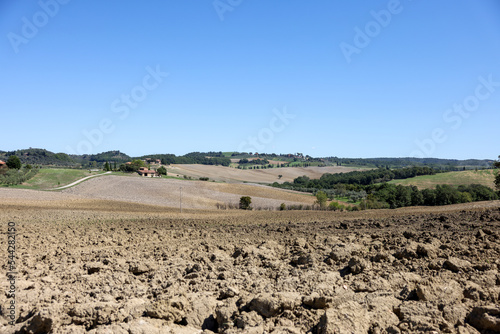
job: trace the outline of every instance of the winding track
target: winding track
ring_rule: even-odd
[[[70,184],[63,186],[51,189],[49,190],[60,190],[68,188],[78,184],[88,179],[104,175],[112,173],[109,171],[101,174],[100,174],[88,176],[78,180]]]

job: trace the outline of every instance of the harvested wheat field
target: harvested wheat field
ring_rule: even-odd
[[[253,207],[270,208],[276,209],[281,203],[313,205],[315,198],[307,194],[279,189],[266,186],[246,184],[231,184],[200,181],[187,181],[183,180],[118,176],[102,176],[87,181],[74,187],[62,191],[63,196],[67,195],[90,199],[97,199],[116,200],[172,207],[179,207],[181,193],[180,189],[182,186],[182,208],[203,209],[208,210],[216,208],[216,204],[238,204],[241,196],[251,196]]]
[[[2,224],[1,249],[7,250],[7,222],[15,222],[17,263],[16,292],[16,324],[8,325],[7,294],[0,295],[2,333],[330,333],[498,333],[500,329],[500,201],[474,203],[442,207],[426,207],[344,213],[309,211],[186,210],[181,215],[176,209],[143,203],[83,197],[92,193],[92,182],[117,178],[101,177],[60,193],[46,193],[46,200],[14,191],[10,200],[6,198],[12,189],[0,191],[0,208]],[[3,271],[7,272],[7,255],[4,250],[0,255]],[[10,284],[3,278],[0,285],[6,292]]]
[[[167,170],[170,175],[184,175],[196,178],[203,177],[209,177],[211,180],[229,182],[229,183],[236,182],[268,183],[279,182],[281,183],[286,181],[291,182],[297,177],[305,175],[311,178],[319,178],[325,173],[343,173],[361,169],[355,168],[339,166],[315,167],[317,166],[305,167],[294,167],[248,170],[242,170],[230,167],[206,165],[194,164],[184,164],[182,165],[171,165]],[[278,175],[282,175],[281,179]]]
[[[182,207],[186,209],[201,209],[208,210],[215,209],[217,205],[232,204],[236,207],[241,196],[252,196],[252,204],[255,208],[276,209],[283,203],[290,205],[312,205],[315,200],[314,196],[298,192],[284,190],[255,184],[230,184],[199,181],[190,181],[171,179],[147,178],[110,175],[88,180],[71,188],[55,192],[38,191],[34,190],[0,188],[0,198],[3,202],[20,200],[39,201],[53,201],[57,202],[75,199],[88,199],[111,200],[179,208],[181,193],[180,189],[182,186]]]

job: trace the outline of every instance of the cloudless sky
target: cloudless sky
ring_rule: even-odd
[[[419,0],[361,1],[319,0],[313,1],[217,0],[154,0],[150,1],[42,0],[40,1],[0,1],[0,151],[34,147],[68,153],[96,153],[116,149],[133,156],[157,153],[183,154],[194,151],[246,151],[276,153],[301,152],[312,156],[367,157],[400,157],[415,156],[464,159],[468,158],[495,159],[500,153],[500,4],[495,0],[446,0],[435,2]]]

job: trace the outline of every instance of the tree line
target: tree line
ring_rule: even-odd
[[[360,205],[370,208],[378,208],[382,207],[391,209],[410,206],[436,206],[465,203],[479,201],[497,200],[499,198],[497,193],[492,189],[486,186],[477,184],[466,185],[462,185],[455,187],[448,185],[438,185],[433,189],[426,189],[420,190],[415,186],[406,186],[383,183],[378,185],[374,185],[366,187],[367,197]]]
[[[305,175],[294,179],[293,183],[287,182],[280,184],[276,182],[272,186],[288,189],[309,192],[316,195],[320,194],[322,198],[326,196],[331,200],[337,197],[348,197],[353,202],[359,202],[359,209],[366,209],[397,208],[411,206],[433,206],[455,204],[479,201],[498,200],[500,191],[500,172],[496,176],[495,181],[499,194],[487,186],[476,184],[455,186],[445,185],[438,185],[433,189],[426,189],[420,190],[415,186],[407,186],[391,184],[386,182],[395,179],[403,179],[423,175],[434,175],[436,171],[428,167],[413,167],[391,170],[384,168],[368,171],[358,171],[340,174],[325,174],[319,179],[311,179]],[[500,161],[495,163],[495,168],[500,168]]]
[[[382,182],[386,182],[395,179],[405,179],[423,175],[432,175],[436,174],[436,170],[425,166],[423,167],[415,167],[396,169],[391,170],[386,168],[381,168],[373,170],[361,171],[354,171],[346,173],[338,173],[334,174],[328,173],[323,174],[319,179],[311,179],[306,176],[300,176],[293,180],[294,183],[286,182],[281,185],[276,183],[274,186],[279,187],[310,188],[323,189],[333,189],[336,184],[359,185],[368,185]]]
[[[161,160],[162,164],[195,164],[212,165],[216,165],[229,166],[232,161],[228,158],[223,156],[221,152],[210,152],[206,153],[200,152],[194,152],[181,156],[177,156],[173,154],[161,154],[147,155],[139,158],[144,159],[148,158],[153,159],[157,159]]]

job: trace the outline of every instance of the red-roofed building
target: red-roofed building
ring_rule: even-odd
[[[153,170],[149,170],[145,167],[140,167],[138,171],[139,175],[146,177],[157,177],[158,175],[158,173],[157,172]]]

